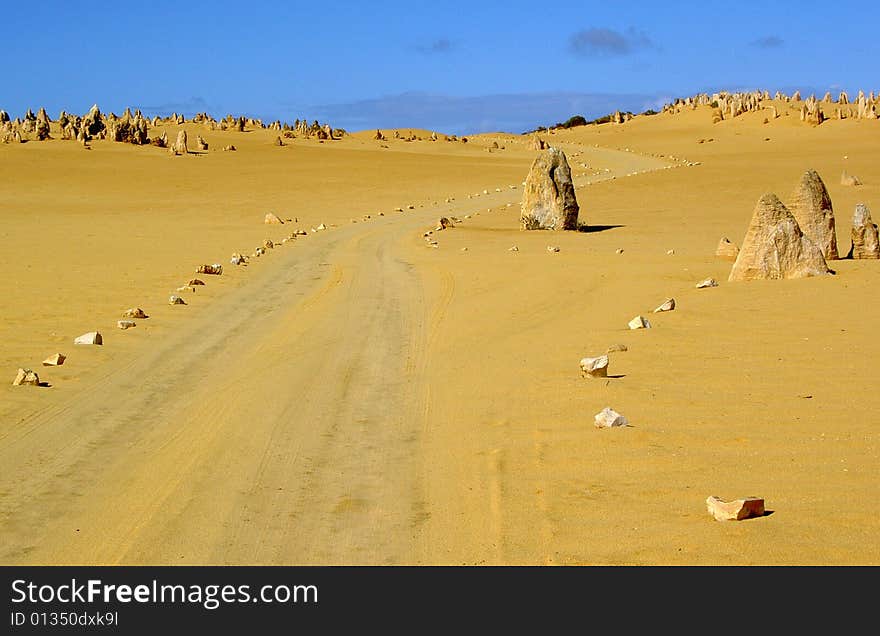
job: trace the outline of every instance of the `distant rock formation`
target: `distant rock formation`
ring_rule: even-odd
[[[528,230],[540,229],[557,230],[577,230],[578,222],[579,208],[567,158],[562,150],[551,147],[542,152],[534,161],[526,179],[521,206],[521,220],[522,228]]]
[[[103,134],[105,129],[105,125],[103,116],[95,103],[87,114],[82,118],[81,125],[81,130],[85,135],[87,139],[93,138]]]
[[[811,96],[808,100],[804,102],[801,108],[800,115],[801,121],[813,126],[819,126],[826,118],[814,96]]]
[[[761,197],[756,206],[739,254],[733,266],[729,277],[730,281],[769,279],[793,279],[832,273],[829,269],[820,249],[803,233],[795,218],[775,194],[766,194]]]
[[[209,147],[208,142],[199,135],[197,135],[196,146],[197,150],[202,151],[207,151]]]
[[[847,257],[855,259],[880,259],[880,236],[878,236],[878,226],[873,223],[870,212],[865,204],[860,203],[856,207],[853,220],[851,233],[852,245]]]
[[[271,211],[265,215],[264,220],[264,224],[284,224],[283,220],[273,213]]]
[[[173,154],[180,154],[185,155],[188,153],[187,144],[187,135],[185,130],[180,130],[178,133],[177,138],[172,148]]]
[[[788,208],[796,220],[800,228],[822,252],[825,260],[835,260],[839,259],[837,244],[833,208],[830,196],[824,183],[818,173],[814,170],[808,170],[803,175],[789,198],[789,204]]]
[[[846,186],[859,186],[863,184],[858,177],[854,175],[849,174],[844,170],[841,177],[841,185]]]
[[[139,115],[135,116],[131,116],[127,109],[125,114],[121,119],[114,116],[107,116],[105,123],[105,137],[112,141],[142,145],[149,143],[148,132],[148,124],[146,119]]]

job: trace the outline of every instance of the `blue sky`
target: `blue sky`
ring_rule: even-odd
[[[16,2],[3,6],[0,57],[4,62],[0,106],[14,117],[44,105],[54,118],[61,109],[83,113],[95,102],[105,111],[121,112],[128,105],[152,114],[208,112],[216,116],[244,114],[269,120],[318,119],[349,130],[415,126],[459,134],[496,130],[515,132],[555,123],[577,113],[592,119],[617,108],[639,112],[671,98],[703,91],[749,89],[858,92],[880,89],[876,60],[880,57],[879,10],[863,2],[604,2],[433,2],[424,7],[418,2],[162,2],[88,5],[42,0],[38,3]]]

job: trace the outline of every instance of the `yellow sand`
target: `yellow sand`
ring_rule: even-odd
[[[327,142],[293,139],[274,147],[275,131],[221,132],[186,124],[211,144],[208,153],[171,158],[165,150],[98,141],[88,151],[67,140],[0,146],[0,212],[3,222],[0,368],[8,377],[0,402],[0,564],[118,563],[123,564],[878,564],[880,523],[872,505],[878,492],[877,290],[880,261],[833,261],[836,277],[727,284],[730,263],[713,257],[722,235],[740,245],[757,198],[771,190],[785,201],[803,171],[814,167],[824,179],[834,202],[840,253],[847,253],[854,204],[864,202],[880,216],[880,171],[874,157],[880,134],[877,121],[831,120],[814,129],[799,123],[796,108],[778,104],[784,116],[765,125],[760,112],[712,125],[710,108],[542,135],[569,155],[587,232],[523,232],[518,229],[520,185],[535,154],[528,137],[497,134],[431,143],[429,131],[400,131],[423,139],[373,141],[374,130]],[[708,497],[763,497],[772,515],[740,522],[716,523],[705,509]],[[168,296],[194,276],[198,264],[219,262],[225,268],[179,306],[168,306]],[[577,362],[619,342],[629,350],[612,354],[608,380],[583,379]],[[296,228],[310,233],[238,268],[228,263],[232,252],[251,253],[266,237],[278,242]],[[598,430],[592,416],[607,405],[627,416],[632,428]],[[36,369],[49,388],[11,387],[18,366]],[[433,234],[440,248],[430,248],[422,236],[443,214],[464,220],[454,228]],[[124,310],[137,305],[151,316],[125,332],[114,327]],[[103,347],[73,346],[74,337],[97,328],[105,336]],[[62,367],[41,367],[39,361],[58,351],[69,357]],[[625,324],[641,313],[654,328],[630,332]],[[863,179],[859,188],[839,186],[843,169]],[[650,313],[669,296],[678,302],[674,313]],[[711,275],[721,286],[697,291],[695,283]],[[263,225],[269,211],[292,223]]]

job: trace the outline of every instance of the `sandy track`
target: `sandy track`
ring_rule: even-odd
[[[278,260],[142,357],[126,363],[62,405],[40,412],[5,432],[0,451],[3,483],[17,485],[2,494],[2,561],[8,563],[210,563],[407,562],[412,536],[424,514],[418,471],[419,399],[417,374],[423,365],[420,289],[410,266],[396,256],[396,243],[411,240],[422,220],[401,217],[324,233],[271,256]]]

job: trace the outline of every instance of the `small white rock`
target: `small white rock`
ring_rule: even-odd
[[[622,427],[630,425],[627,418],[613,410],[609,407],[605,407],[602,411],[595,415],[595,426],[599,428],[610,427]]]
[[[654,313],[658,313],[662,312],[671,311],[675,309],[676,305],[674,298],[670,298],[663,303],[654,310]]]
[[[634,330],[637,329],[647,328],[651,328],[649,321],[640,315],[632,319],[628,324],[629,328]]]
[[[98,331],[86,333],[74,339],[74,344],[95,345],[103,345],[103,340],[101,335]]]
[[[66,356],[60,353],[56,353],[43,360],[42,365],[45,366],[61,366],[65,362]]]
[[[197,273],[201,274],[220,275],[222,274],[222,264],[215,263],[211,265],[206,264],[202,265],[197,269]]]
[[[135,322],[131,320],[117,320],[117,327],[124,330],[137,326]]]
[[[580,360],[580,367],[585,374],[591,377],[607,377],[609,359],[607,355],[603,355],[596,357],[586,357]]]
[[[136,307],[126,310],[123,314],[123,318],[132,318],[145,319],[148,317],[145,313],[141,308]]]
[[[184,305],[186,304],[184,300],[179,296],[175,295],[171,295],[169,298],[169,304],[174,305]]]
[[[708,278],[696,284],[696,288],[700,289],[702,288],[717,287],[718,285],[717,281],[713,278]]]

